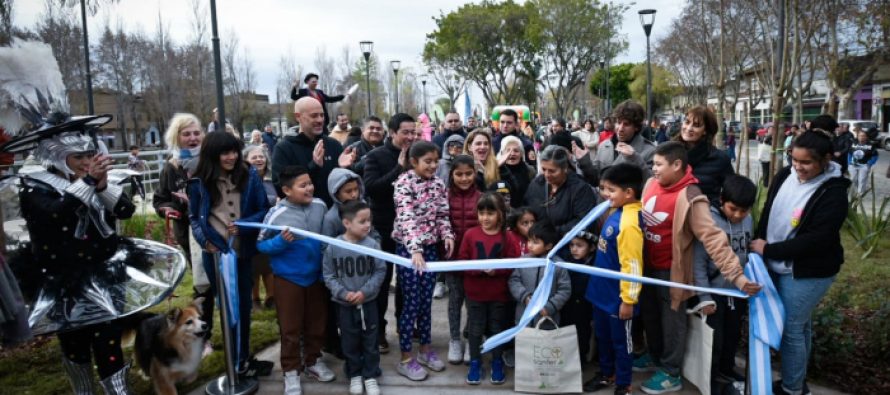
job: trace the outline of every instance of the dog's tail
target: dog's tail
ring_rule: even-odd
[[[139,327],[143,321],[154,316],[154,314],[145,312],[139,312],[119,319],[118,321],[123,329],[121,340],[121,347],[130,347],[134,345],[137,332]]]

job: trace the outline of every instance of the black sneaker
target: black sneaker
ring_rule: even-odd
[[[773,393],[776,395],[790,395],[782,386],[782,380],[778,380],[773,382]],[[802,390],[801,395],[813,395],[809,388],[806,381],[803,382]]]
[[[378,346],[378,350],[380,354],[387,354],[390,350],[389,343],[384,339],[383,339],[379,341]]]
[[[623,387],[616,387],[614,391],[614,395],[632,395],[632,387],[630,386],[625,386]]]
[[[582,388],[584,392],[595,392],[608,387],[614,384],[614,377],[605,376],[599,372],[595,377],[591,379],[584,383]]]
[[[239,377],[248,378],[264,377],[270,375],[274,366],[274,362],[257,360],[254,356],[247,361],[245,365],[238,373]]]

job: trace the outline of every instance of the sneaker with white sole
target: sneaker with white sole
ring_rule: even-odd
[[[461,340],[452,340],[449,342],[448,357],[448,362],[451,364],[456,365],[461,363],[463,358],[463,346]]]
[[[363,395],[363,382],[361,376],[355,376],[350,379],[349,392],[350,395]]]
[[[300,375],[296,370],[292,370],[284,373],[284,395],[302,395],[301,385],[300,384]]]
[[[419,352],[417,357],[417,361],[422,365],[433,371],[438,372],[445,370],[445,363],[440,359],[435,351],[432,350],[426,353]]]
[[[440,299],[444,297],[448,290],[446,284],[442,282],[437,282],[435,285],[433,294],[433,298],[436,299]]]
[[[376,379],[372,378],[364,380],[364,385],[365,391],[367,395],[380,395],[380,391],[378,383]]]
[[[406,361],[403,361],[397,364],[397,373],[413,381],[421,381],[426,379],[428,375],[427,371],[424,367],[419,364],[415,358],[412,358]]]
[[[334,381],[335,375],[333,371],[331,371],[321,359],[318,359],[315,364],[305,369],[307,373],[319,381],[324,382]]]

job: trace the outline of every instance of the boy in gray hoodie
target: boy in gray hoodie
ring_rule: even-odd
[[[714,331],[711,377],[712,393],[723,393],[721,388],[734,382],[744,381],[744,377],[735,371],[735,358],[740,338],[741,319],[746,308],[746,299],[703,293],[698,294],[699,303],[688,311],[698,311],[707,316],[707,322]],[[742,267],[747,263],[748,247],[752,239],[752,221],[750,211],[755,202],[757,189],[753,182],[743,176],[733,175],[726,178],[722,187],[720,199],[720,207],[711,207],[712,217],[716,225],[726,232],[731,247],[737,256]],[[700,241],[696,241],[694,247],[694,285],[704,287],[735,289],[734,285],[723,277]]]
[[[465,139],[461,134],[455,134],[448,137],[445,142],[442,157],[439,161],[439,164],[436,171],[436,176],[443,180],[446,186],[450,185],[449,179],[451,166],[454,157],[458,155],[462,152]]]
[[[323,278],[338,309],[341,348],[346,360],[345,370],[350,378],[349,394],[362,394],[363,388],[369,394],[379,394],[376,378],[380,375],[377,337],[378,333],[378,319],[376,298],[385,276],[387,263],[368,255],[333,245],[328,245],[323,257]],[[371,229],[371,212],[368,203],[354,199],[340,205],[339,212],[345,232],[336,239],[379,250],[381,245],[368,235]]]
[[[516,301],[516,320],[518,321],[526,307],[532,295],[537,287],[544,272],[544,267],[514,269],[508,281],[509,290]],[[534,326],[541,317],[550,317],[555,323],[559,323],[559,312],[571,296],[571,281],[567,271],[563,268],[557,266],[553,279],[553,283],[548,300],[541,312],[531,321],[530,326]],[[560,237],[555,228],[545,221],[538,221],[529,229],[528,252],[529,256],[540,258],[545,257],[558,241]],[[545,329],[556,329],[548,323],[541,326]]]
[[[332,198],[333,204],[325,215],[322,227],[322,234],[331,237],[335,237],[344,233],[345,229],[342,223],[339,212],[340,207],[347,201],[359,199],[364,201],[364,185],[360,176],[349,170],[341,168],[334,168],[327,180],[329,192]]]

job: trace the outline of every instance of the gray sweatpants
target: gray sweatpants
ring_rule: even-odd
[[[648,285],[643,287],[641,298],[641,313],[649,352],[657,364],[667,373],[675,376],[680,374],[680,370],[683,362],[687,332],[687,324],[686,303],[682,302],[676,311],[671,309],[670,288],[661,286]],[[646,269],[645,276],[664,280],[670,280],[670,271]]]

